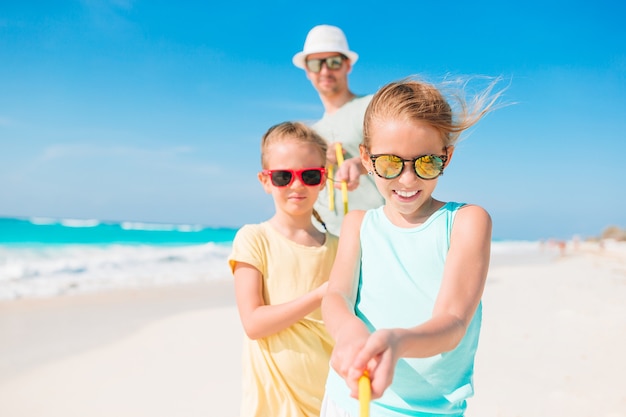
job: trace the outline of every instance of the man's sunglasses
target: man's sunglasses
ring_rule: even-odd
[[[448,155],[423,155],[410,160],[401,158],[395,155],[387,154],[372,155],[368,154],[374,166],[374,170],[379,177],[386,179],[394,179],[401,175],[404,169],[405,163],[409,162],[413,167],[414,171],[419,178],[426,180],[432,180],[443,174],[445,164],[448,159]]]
[[[291,184],[296,176],[297,176],[304,185],[311,186],[318,186],[322,181],[326,172],[325,168],[321,167],[319,168],[310,168],[299,170],[263,170],[262,174],[270,176],[272,184],[277,187],[285,187]]]
[[[334,56],[328,57],[320,59],[307,59],[305,63],[308,70],[314,73],[319,73],[321,70],[324,62],[326,66],[329,70],[335,70],[340,69],[343,63],[344,59],[347,59],[342,55],[336,55]]]

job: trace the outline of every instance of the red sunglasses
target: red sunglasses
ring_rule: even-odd
[[[304,185],[311,186],[317,186],[321,183],[326,172],[326,168],[321,167],[317,168],[308,168],[300,170],[263,170],[262,174],[270,176],[272,184],[277,187],[285,187],[291,184],[296,176],[297,176]]]

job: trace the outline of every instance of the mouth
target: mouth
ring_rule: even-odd
[[[419,192],[418,190],[408,191],[398,190],[394,190],[395,194],[402,198],[409,199],[417,195]]]
[[[288,197],[289,200],[298,200],[296,201],[305,200],[306,198],[306,196],[297,195],[293,195]]]

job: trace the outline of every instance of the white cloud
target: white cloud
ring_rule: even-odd
[[[170,158],[174,156],[185,154],[192,152],[193,148],[186,146],[182,146],[158,149],[152,149],[124,146],[108,146],[85,144],[56,144],[47,147],[42,151],[38,159],[48,161],[57,159],[72,158],[80,157],[85,158],[96,156],[101,157],[116,157],[121,158],[128,157],[150,159]]]
[[[194,148],[189,146],[181,146],[158,148],[145,148],[129,146],[109,146],[85,144],[56,144],[44,148],[32,161],[26,171],[41,172],[44,166],[61,168],[68,171],[87,164],[95,170],[116,166],[120,169],[150,171],[167,171],[172,173],[200,175],[214,175],[222,171],[220,165],[194,159]]]

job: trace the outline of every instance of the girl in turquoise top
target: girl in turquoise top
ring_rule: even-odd
[[[366,370],[371,379],[371,416],[462,416],[466,407],[466,399],[473,394],[472,374],[481,318],[480,302],[488,270],[492,227],[489,214],[480,206],[438,201],[433,196],[439,177],[451,160],[459,135],[492,109],[501,92],[492,93],[496,80],[469,105],[456,93],[460,111],[456,114],[441,92],[430,84],[413,80],[404,80],[386,85],[375,95],[367,109],[364,122],[364,141],[360,149],[361,160],[385,200],[384,207],[366,211],[355,210],[347,214],[343,223],[338,251],[322,306],[323,319],[335,343],[321,416],[326,417],[356,417],[358,413],[358,380]]]

